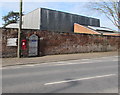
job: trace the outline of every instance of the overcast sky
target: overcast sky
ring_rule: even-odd
[[[80,2],[82,1],[78,2],[79,1],[75,2],[73,1],[75,0],[72,0],[72,3],[71,0],[68,0],[68,2],[59,2],[61,1],[57,2],[54,1],[50,2],[42,2],[39,0],[35,0],[40,2],[31,2],[34,0],[29,1],[31,0],[27,0],[27,2],[26,2],[23,0],[23,10],[24,14],[28,14],[26,13],[33,11],[34,9],[42,7],[42,8],[46,8],[53,9],[61,11],[66,12],[77,14],[85,16],[92,17],[100,19],[100,22],[102,23],[100,23],[102,27],[106,27],[110,28],[114,30],[118,30],[104,15],[105,14],[96,13],[96,12],[91,10],[88,8],[86,8],[88,4],[88,2]],[[5,1],[1,2],[0,0],[0,18],[1,16],[0,21],[0,26],[1,28],[3,23],[2,19],[2,16],[6,15],[8,12],[13,11],[18,12],[19,10],[19,2],[13,2],[15,0],[12,0],[12,2],[7,2],[8,1],[4,2]],[[18,1],[20,0],[16,0]],[[88,0],[84,0],[86,1]]]

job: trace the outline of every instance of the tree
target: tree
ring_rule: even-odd
[[[91,3],[90,1],[89,5],[89,9],[90,8],[97,11],[102,13],[105,14],[105,15],[114,25],[120,29],[120,26],[118,22],[120,21],[118,10],[118,2],[114,0],[108,0],[110,1],[107,0],[107,2],[104,0],[100,0],[100,2],[93,2]]]
[[[2,18],[5,23],[3,24],[4,26],[3,27],[7,26],[9,24],[13,23],[17,23],[19,20],[19,12],[14,12],[13,11],[9,12],[5,17],[4,15]]]

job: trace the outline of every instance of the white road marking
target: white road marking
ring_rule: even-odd
[[[27,66],[37,66],[35,65],[24,65]]]
[[[104,62],[104,61],[109,61],[103,58],[110,58],[110,57],[114,58],[113,57],[118,57],[118,56],[110,56],[110,57],[100,57],[100,58],[92,58],[92,59],[80,59],[78,60],[76,59],[76,60],[70,60],[70,61],[59,61],[59,62],[50,62],[50,63],[43,63],[43,64],[27,64],[27,65],[21,65],[21,66],[9,66],[9,67],[3,67],[1,69],[17,69],[17,68],[23,68],[23,67],[32,67],[32,66],[37,66],[38,65],[38,66],[57,66],[58,65],[60,66],[60,65],[74,65],[74,64],[84,64],[84,63],[89,64],[89,63],[94,63],[94,62]],[[118,61],[116,59],[111,60],[111,61]],[[54,63],[52,64],[52,63]],[[109,60],[110,61],[110,60]]]
[[[118,57],[120,56],[110,56],[106,57],[100,57],[103,58],[109,58]]]
[[[117,60],[111,60],[114,61],[119,61]]]
[[[11,67],[2,67],[2,69],[12,69],[23,68],[20,66],[14,66],[16,67],[13,66]]]
[[[85,64],[89,63],[93,63],[91,62],[83,62],[79,63],[64,63],[58,64],[54,64],[54,66],[61,65],[71,65],[78,64],[82,64],[87,63]]]
[[[89,77],[77,79],[72,80],[62,81],[52,82],[46,83],[43,85],[51,85],[64,83],[70,82],[83,80],[87,80],[91,79],[100,78],[112,76],[115,76],[117,74],[110,74],[106,75],[102,75],[100,76]]]
[[[89,59],[80,59],[85,61],[87,60],[91,60]]]

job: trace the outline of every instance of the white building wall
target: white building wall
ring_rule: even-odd
[[[26,29],[40,29],[40,8],[37,9],[29,13],[24,16],[23,15],[22,21],[23,27],[21,28]]]

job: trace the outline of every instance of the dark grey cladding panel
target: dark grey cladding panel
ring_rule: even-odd
[[[94,21],[94,26],[98,26],[98,22],[95,18]]]
[[[47,25],[48,27],[47,22],[48,24],[47,20],[48,22],[47,15],[47,10],[45,10],[41,9],[41,24],[40,29],[45,30],[47,30]]]
[[[83,25],[99,26],[99,20],[97,19],[87,17],[73,14],[63,12],[52,10],[42,8],[41,11],[41,30],[55,31],[58,32],[73,32],[74,24],[75,23],[77,23]]]
[[[59,17],[59,12],[55,11],[54,18],[54,24],[55,22],[54,26],[54,30],[57,31],[59,30],[59,26],[58,28],[59,24],[59,22],[58,15]]]
[[[79,24],[84,25],[85,25],[85,17],[84,16],[80,16]]]
[[[85,25],[90,25],[90,22],[88,17],[85,17]]]
[[[100,27],[100,20],[98,19],[96,19],[96,26],[99,27]]]

